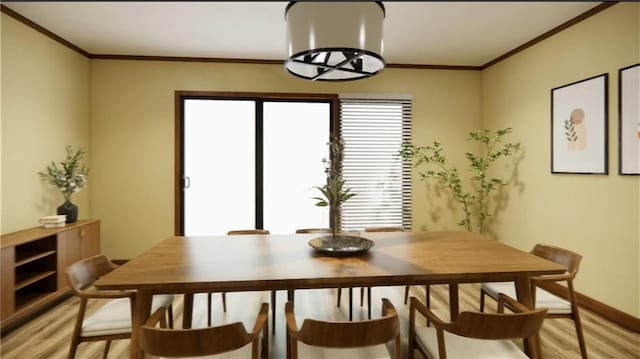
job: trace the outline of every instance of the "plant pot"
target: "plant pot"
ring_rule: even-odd
[[[67,198],[63,204],[58,207],[57,208],[57,214],[60,215],[66,215],[66,223],[73,223],[77,221],[78,211],[78,206],[72,203]]]

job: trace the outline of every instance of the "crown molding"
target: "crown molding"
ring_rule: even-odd
[[[90,59],[119,60],[160,61],[199,62],[222,63],[258,64],[283,65],[284,60],[250,59],[226,58],[192,57],[156,56],[130,55],[104,54],[92,54],[16,12],[4,5],[0,3],[0,11],[30,27],[57,42]],[[589,10],[529,41],[511,50],[480,66],[466,65],[445,65],[423,64],[396,64],[392,63],[386,64],[386,68],[417,69],[458,70],[471,71],[482,71],[540,42],[598,13],[618,3],[620,1],[606,1]]]

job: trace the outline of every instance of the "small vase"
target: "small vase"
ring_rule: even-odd
[[[71,203],[69,199],[65,199],[65,202],[57,208],[57,214],[60,215],[66,215],[66,223],[72,223],[76,222],[78,214],[78,208],[75,204]]]
[[[336,239],[338,234],[340,225],[339,220],[339,210],[337,206],[330,205],[330,227],[332,231],[332,236],[334,240]]]

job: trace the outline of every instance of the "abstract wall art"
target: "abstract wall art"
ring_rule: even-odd
[[[608,174],[608,141],[607,137],[608,127],[608,107],[607,103],[608,93],[608,74],[603,74],[576,82],[551,89],[551,173],[603,174]]]

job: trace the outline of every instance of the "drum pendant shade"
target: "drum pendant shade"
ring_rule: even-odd
[[[285,65],[286,70],[296,76],[313,81],[343,81],[360,79],[372,76],[382,71],[385,65],[382,53],[383,22],[385,11],[382,2],[290,2],[285,11],[287,37],[288,55]]]

